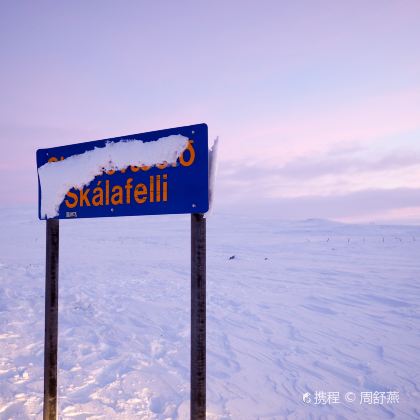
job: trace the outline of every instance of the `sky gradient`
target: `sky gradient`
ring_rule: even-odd
[[[1,98],[0,103],[0,205],[37,205],[37,187],[35,149],[203,122],[209,125],[210,137],[221,136],[215,211],[252,213],[256,211],[285,218],[327,218],[346,221],[420,222],[420,1],[300,2],[272,1],[192,2],[101,1],[39,2],[20,1],[0,3]]]

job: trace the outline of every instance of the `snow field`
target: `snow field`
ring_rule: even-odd
[[[208,221],[207,352],[208,419],[415,419],[420,417],[419,263],[420,231],[418,227],[361,225],[347,225],[322,221],[285,222],[214,214]],[[93,219],[61,221],[60,228],[59,411],[62,419],[189,419],[189,216],[152,216],[114,219]],[[37,221],[35,211],[1,209],[0,229],[2,236],[0,258],[0,419],[42,419],[44,296],[45,222]],[[370,405],[344,402],[333,405],[304,404],[302,394],[320,391],[358,392],[399,390],[399,404]]]

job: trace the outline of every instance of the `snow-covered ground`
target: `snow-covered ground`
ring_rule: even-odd
[[[420,419],[420,228],[403,226],[347,225],[323,221],[284,222],[271,219],[214,215],[208,221],[208,375],[207,379],[208,419]],[[189,216],[143,217],[61,221],[60,228],[59,411],[62,419],[189,419]],[[0,217],[0,419],[22,419],[42,418],[44,295],[45,223],[37,220],[35,211],[1,209]],[[399,402],[376,404],[360,403],[360,392],[376,392],[399,392]],[[323,403],[321,392],[340,392],[340,403]],[[352,392],[357,400],[346,403],[345,395]]]

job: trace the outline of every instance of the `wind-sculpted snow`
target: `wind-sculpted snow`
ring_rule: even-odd
[[[208,378],[208,419],[263,420],[297,419],[418,419],[420,415],[419,320],[420,228],[365,225],[346,225],[314,220],[294,223],[216,215],[208,219]],[[185,216],[131,218],[61,221],[59,349],[59,411],[63,419],[189,419],[189,218]],[[45,223],[36,220],[35,210],[14,212],[1,210],[0,287],[0,419],[42,419],[43,365]],[[360,404],[360,392],[382,392],[399,391],[399,403]],[[337,404],[315,404],[313,399],[316,391],[340,392],[341,402]],[[354,392],[358,399],[351,403],[343,400],[347,392]],[[312,398],[310,402],[302,402],[304,393]]]

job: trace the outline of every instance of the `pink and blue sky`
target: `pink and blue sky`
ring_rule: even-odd
[[[0,206],[33,206],[36,215],[37,189],[35,149],[203,122],[208,123],[211,137],[220,136],[219,170],[215,211],[252,213],[259,212],[284,218],[326,218],[345,221],[420,222],[420,1],[414,1],[145,1],[76,1],[71,2],[25,1],[0,3],[0,92]]]

